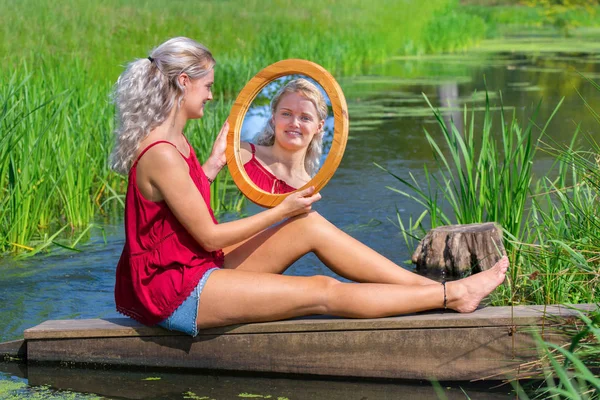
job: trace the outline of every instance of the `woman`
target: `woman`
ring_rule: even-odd
[[[207,49],[189,38],[173,38],[154,49],[149,57],[132,62],[118,80],[115,90],[117,117],[117,141],[112,161],[115,170],[129,174],[125,211],[125,246],[117,268],[115,298],[118,311],[148,325],[156,324],[195,336],[198,329],[241,323],[277,320],[311,314],[326,314],[346,317],[369,318],[388,316],[446,307],[461,312],[473,312],[483,298],[503,282],[509,262],[504,258],[491,269],[461,280],[441,284],[403,269],[336,228],[316,212],[311,212],[311,205],[321,198],[312,187],[292,193],[276,207],[247,218],[221,224],[215,220],[209,201],[210,183],[225,164],[226,123],[218,135],[211,154],[201,167],[183,132],[188,120],[203,117],[205,103],[211,99],[215,60]],[[326,276],[298,277],[281,275],[293,262],[312,251],[337,274],[361,283],[343,283]]]
[[[241,142],[241,159],[248,177],[262,190],[276,194],[289,193],[306,184],[317,172],[321,158],[324,127],[328,109],[324,96],[316,86],[304,78],[298,78],[289,82],[278,91],[271,101],[270,108],[271,114],[262,131],[256,139],[256,144]]]

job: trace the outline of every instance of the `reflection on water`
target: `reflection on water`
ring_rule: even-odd
[[[214,374],[209,372],[180,370],[176,372],[154,371],[129,371],[74,368],[42,365],[20,366],[14,363],[0,363],[0,394],[2,385],[2,372],[15,377],[26,376],[31,386],[49,386],[54,389],[93,393],[109,398],[128,399],[237,399],[242,398],[284,400],[351,400],[434,399],[438,397],[434,388],[427,382],[395,382],[387,380],[377,380],[354,382],[347,381],[279,376],[275,377],[255,376],[244,374],[233,375],[223,374]],[[490,383],[471,384],[469,392],[470,398],[503,399],[510,398],[511,387],[507,385],[492,389]],[[465,399],[459,383],[445,383],[440,388],[448,399]],[[44,388],[46,394],[45,399],[53,393]]]
[[[418,205],[388,190],[385,186],[398,186],[394,179],[373,165],[374,161],[398,175],[412,174],[423,182],[423,165],[433,166],[433,157],[422,132],[425,127],[434,137],[441,134],[422,96],[426,95],[435,107],[441,107],[445,116],[460,123],[464,104],[475,110],[476,123],[481,118],[486,86],[489,91],[492,105],[498,105],[501,98],[508,111],[525,124],[536,106],[542,100],[537,121],[543,125],[561,98],[567,96],[547,135],[560,142],[569,142],[578,122],[584,131],[597,130],[597,123],[585,108],[575,89],[596,109],[600,109],[600,95],[576,71],[598,78],[600,74],[600,64],[597,57],[574,57],[563,55],[533,56],[497,54],[477,57],[433,57],[426,59],[399,59],[386,66],[388,75],[395,69],[398,77],[420,74],[418,80],[397,77],[347,79],[340,82],[348,100],[350,117],[350,136],[344,157],[335,176],[322,191],[323,199],[314,207],[336,225],[397,263],[404,264],[411,255],[394,223],[397,208],[405,221],[410,214],[419,215],[422,210]],[[113,297],[114,271],[122,246],[122,227],[108,227],[107,243],[99,238],[85,246],[82,253],[65,253],[20,261],[0,259],[0,342],[21,337],[23,330],[47,319],[115,317]],[[339,398],[395,398],[421,396],[417,391],[424,390],[423,398],[434,398],[428,385],[401,387],[383,384],[329,382],[325,384],[304,380],[236,378],[207,375],[160,375],[160,381],[142,380],[155,375],[140,373],[99,374],[108,383],[102,384],[92,380],[94,373],[78,372],[70,378],[67,371],[59,378],[44,370],[30,370],[27,376],[32,384],[47,383],[61,387],[67,382],[82,391],[89,391],[122,398],[135,398],[134,392],[148,390],[150,398],[181,398],[186,391],[211,398],[231,398],[243,393],[278,396],[291,399],[327,398],[322,393],[347,395]],[[334,276],[311,254],[296,262],[287,273],[298,275],[322,274]],[[539,175],[546,174],[553,160],[539,152],[534,171]],[[244,213],[252,214],[261,210],[249,202]],[[9,380],[20,374],[7,370],[0,380]],[[421,76],[442,76],[438,80]]]

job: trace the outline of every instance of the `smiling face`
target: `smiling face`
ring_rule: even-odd
[[[313,102],[298,92],[286,93],[280,98],[274,113],[272,117],[275,130],[275,142],[280,146],[286,149],[293,150],[307,148],[316,133],[322,130],[324,124],[324,120],[320,119],[318,115],[317,110]]]
[[[212,86],[214,82],[214,70],[211,69],[206,75],[200,78],[192,80],[188,78],[184,80],[185,92],[184,102],[182,103],[182,107],[188,119],[192,119],[201,118],[204,113],[204,106],[208,101],[213,99],[212,92]]]

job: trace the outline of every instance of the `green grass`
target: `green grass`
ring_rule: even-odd
[[[118,220],[122,213],[124,191],[126,187],[126,178],[111,171],[106,160],[113,144],[113,108],[109,101],[110,85],[87,85],[84,70],[73,68],[75,78],[70,80],[67,87],[52,81],[57,76],[44,72],[45,84],[31,84],[32,78],[28,76],[19,81],[16,73],[11,76],[0,75],[0,130],[5,133],[0,142],[0,189],[3,194],[0,198],[0,251],[18,252],[24,250],[32,255],[54,244],[73,248],[94,225],[94,220]],[[188,125],[188,134],[202,160],[208,156],[214,139],[226,117],[229,103],[222,100],[210,106],[206,117],[200,121],[194,121]],[[212,202],[216,212],[239,208],[239,199],[227,197],[231,184],[231,178],[223,172],[213,184]]]
[[[393,55],[423,53],[427,49],[422,33],[437,11],[446,8],[451,0],[434,0],[424,8],[416,2],[383,1],[381,7],[373,7],[369,4],[358,0],[350,0],[342,6],[333,0],[324,1],[306,0],[300,6],[289,0],[260,1],[256,0],[244,1],[238,0],[189,2],[153,0],[142,2],[116,0],[94,3],[78,0],[59,4],[47,1],[26,0],[19,2],[0,2],[0,24],[4,37],[12,39],[0,42],[0,53],[6,54],[3,65],[7,70],[20,68],[23,59],[39,65],[40,61],[53,65],[61,65],[67,74],[73,62],[78,62],[94,82],[98,78],[114,81],[120,72],[122,64],[134,58],[147,56],[150,49],[170,37],[182,35],[195,38],[209,47],[217,59],[220,76],[215,88],[229,94],[236,94],[248,79],[265,66],[284,58],[307,58],[322,65],[336,75],[364,73],[372,66]]]
[[[430,228],[440,225],[497,222],[505,229],[505,245],[511,262],[507,282],[496,290],[491,299],[493,305],[595,303],[600,302],[600,220],[597,216],[600,203],[600,144],[590,135],[577,148],[574,143],[580,143],[577,130],[570,145],[547,144],[543,133],[561,104],[544,124],[537,124],[534,111],[523,128],[513,113],[510,119],[505,119],[505,112],[501,111],[495,116],[500,122],[497,128],[493,128],[493,113],[487,100],[482,131],[474,132],[474,113],[464,112],[464,132],[459,132],[453,123],[447,124],[438,111],[432,109],[442,132],[441,140],[424,131],[435,159],[437,173],[432,173],[425,167],[425,183],[420,183],[413,177],[396,177],[401,186],[392,190],[421,204],[424,211],[404,222],[398,213],[398,222],[409,247],[414,248],[418,239]],[[534,180],[532,169],[535,154],[538,150],[552,154],[556,161],[553,169],[546,176]],[[500,129],[501,133],[496,141],[491,134],[492,129]]]
[[[538,303],[576,303],[600,301],[600,221],[597,217],[597,210],[600,203],[600,192],[599,167],[596,160],[600,148],[591,135],[581,148],[589,145],[591,150],[578,150],[571,146],[564,146],[541,144],[541,149],[555,155],[557,159],[558,175],[552,179],[546,177],[540,180],[535,189],[531,207],[529,232],[522,242],[535,244],[536,248],[524,245],[523,261],[527,268],[523,273],[529,276],[529,283],[513,296],[519,302],[533,297]]]
[[[535,153],[534,142],[534,117],[523,129],[512,112],[512,120],[506,121],[504,107],[500,102],[498,128],[501,132],[501,139],[497,141],[491,134],[496,127],[493,122],[489,97],[486,96],[482,132],[475,131],[475,112],[465,106],[463,116],[464,132],[459,132],[454,121],[447,123],[439,109],[434,109],[429,100],[425,99],[436,119],[442,133],[443,140],[439,144],[429,131],[424,131],[440,173],[431,174],[425,165],[425,186],[411,175],[410,179],[393,175],[400,182],[411,190],[410,192],[401,189],[391,188],[395,192],[416,201],[424,207],[429,215],[432,228],[453,223],[464,224],[492,221],[497,222],[513,235],[520,237],[523,230],[523,217],[532,179],[532,164]]]
[[[465,108],[463,124],[466,128],[461,133],[453,123],[446,123],[439,111],[431,107],[443,135],[436,140],[430,132],[425,133],[435,159],[437,173],[431,173],[425,168],[426,183],[421,185],[417,180],[394,175],[403,188],[389,188],[421,204],[424,211],[404,222],[397,213],[398,222],[408,246],[414,248],[418,239],[431,227],[457,223],[499,222],[504,228],[506,248],[511,262],[506,284],[499,287],[491,297],[491,305],[551,304],[593,303],[598,306],[588,315],[583,315],[561,324],[561,334],[571,339],[569,346],[558,346],[554,343],[538,340],[540,357],[537,362],[524,364],[519,370],[521,374],[533,377],[543,376],[545,381],[524,385],[513,381],[518,398],[542,398],[600,399],[600,382],[597,373],[600,368],[600,227],[598,212],[600,204],[600,144],[592,134],[585,136],[583,143],[579,140],[579,128],[574,132],[572,143],[565,145],[552,142],[542,134],[561,105],[543,125],[536,123],[535,110],[523,129],[513,113],[507,120],[502,110],[495,116],[487,98],[482,131],[475,132],[473,114]],[[534,179],[531,166],[537,151],[549,153],[555,160],[554,168],[545,177]],[[494,116],[500,120],[498,140],[492,138]],[[582,98],[596,120],[600,123],[600,115]],[[600,91],[600,84],[588,82]]]
[[[571,6],[567,7],[557,6],[545,7],[539,4],[535,6],[529,6],[524,4],[536,2],[529,0],[524,0],[513,4],[506,4],[493,7],[467,6],[462,9],[464,13],[482,18],[487,28],[486,33],[488,37],[498,37],[516,35],[522,35],[524,31],[536,32],[540,35],[554,35],[559,34],[567,36],[572,35],[578,28],[587,27],[600,27],[600,6],[596,5],[587,7]]]
[[[217,60],[214,104],[202,121],[190,123],[187,132],[201,160],[209,153],[214,137],[227,116],[233,99],[252,75],[273,62],[287,58],[306,58],[321,64],[337,77],[368,73],[393,56],[422,54],[431,51],[445,51],[464,47],[460,32],[479,37],[457,25],[451,40],[433,45],[440,30],[449,28],[439,22],[458,5],[452,0],[433,0],[424,8],[417,2],[383,1],[380,8],[358,0],[344,2],[307,0],[300,6],[290,0],[259,1],[255,0],[208,0],[195,2],[151,0],[142,2],[111,0],[102,3],[74,0],[67,3],[33,0],[0,2],[0,53],[4,55],[0,71],[0,120],[2,133],[0,147],[0,254],[7,252],[35,253],[56,244],[72,248],[105,219],[118,220],[122,212],[126,179],[108,170],[107,159],[113,145],[112,137],[114,110],[110,100],[111,87],[128,61],[147,56],[151,49],[170,37],[183,35],[196,39],[209,47]],[[215,211],[239,210],[242,201],[226,172],[213,185],[212,204]]]
[[[461,51],[472,47],[478,43],[481,38],[486,36],[487,26],[485,21],[481,17],[465,12],[464,9],[451,6],[436,16],[425,30],[424,38],[427,48],[428,53]]]
[[[553,329],[552,333],[561,335],[570,338],[570,342],[559,346],[556,342],[546,341],[538,333],[536,342],[538,346],[539,359],[535,361],[524,364],[519,367],[519,372],[524,379],[529,376],[537,380],[523,382],[515,381],[511,382],[518,398],[526,400],[542,398],[575,399],[600,399],[600,380],[597,374],[600,364],[600,308],[596,307],[588,313],[577,312],[578,316],[562,322]],[[542,382],[536,379],[543,376]]]

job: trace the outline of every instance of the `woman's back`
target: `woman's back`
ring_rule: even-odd
[[[172,143],[165,141],[156,141],[145,148],[131,167],[125,205],[125,225],[126,243],[117,268],[117,278],[115,290],[115,298],[118,311],[151,326],[169,316],[181,301],[186,298],[207,269],[223,266],[223,255],[221,251],[207,252],[192,237],[169,208],[165,201],[154,202],[146,199],[138,187],[137,176],[138,163],[147,151],[156,145],[165,144],[175,147]],[[210,192],[209,183],[190,145],[190,157],[181,156],[189,166],[189,174],[209,209],[213,222],[217,223],[210,205]]]

